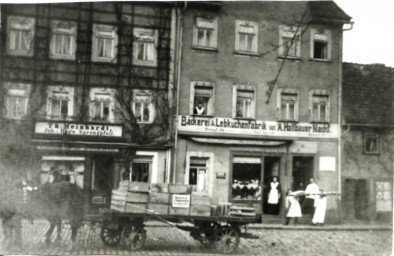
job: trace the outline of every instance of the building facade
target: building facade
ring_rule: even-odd
[[[3,108],[1,114],[2,171],[12,173],[15,169],[39,183],[52,182],[54,171],[58,171],[83,188],[90,197],[90,209],[94,211],[108,205],[112,189],[116,187],[120,179],[147,182],[163,182],[168,181],[172,141],[171,130],[172,96],[172,34],[174,21],[171,4],[165,3],[100,2],[96,3],[40,4],[20,5],[5,4],[1,6],[1,99]],[[14,154],[17,159],[9,159]]]
[[[394,127],[393,119],[394,107],[393,103],[394,83],[394,70],[381,64],[369,65],[364,65],[349,63],[343,63],[343,111],[342,150],[343,154],[342,163],[342,188],[343,194],[342,198],[343,220],[348,221],[387,221],[392,222],[393,183],[394,155],[393,147],[394,143],[393,131]]]
[[[269,2],[257,2],[187,3],[181,10],[181,54],[178,61],[180,65],[178,87],[178,101],[173,182],[193,185],[193,193],[210,195],[214,204],[228,203],[253,205],[258,213],[266,215],[263,221],[279,220],[285,215],[284,200],[287,189],[304,190],[312,177],[323,190],[339,192],[341,178],[339,161],[340,118],[339,113],[342,52],[342,31],[344,23],[349,23],[350,17],[332,2]],[[338,223],[340,203],[338,197],[330,197],[328,201],[327,220]],[[272,177],[278,178],[280,196],[276,204],[268,203]],[[310,209],[303,208],[305,214],[311,213]]]

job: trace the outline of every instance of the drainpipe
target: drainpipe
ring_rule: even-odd
[[[342,110],[342,46],[343,34],[342,36],[343,31],[342,30],[339,36],[339,69],[338,76],[339,74],[338,83],[338,193],[341,195],[337,198],[338,208],[338,212],[339,222],[341,225],[342,221],[342,208],[341,199],[342,181],[341,183],[342,175],[342,168],[341,170],[342,162],[342,156],[341,152],[342,148],[341,144],[342,144],[341,136],[342,128],[342,114],[341,116]]]

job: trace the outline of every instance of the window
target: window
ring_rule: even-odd
[[[73,115],[73,102],[74,88],[70,87],[50,86],[48,89],[47,112],[48,117],[53,118],[59,118],[64,119]]]
[[[235,51],[239,53],[248,53],[257,54],[258,49],[257,45],[258,39],[258,24],[255,22],[243,21],[237,20],[236,23],[235,45]]]
[[[279,89],[278,92],[278,116],[279,120],[288,121],[298,121],[298,92],[297,90],[289,89]]]
[[[330,101],[329,94],[327,91],[323,90],[314,90],[310,92],[309,100],[310,104],[309,108],[310,114],[310,122],[329,122],[330,120]]]
[[[387,181],[377,181],[376,184],[376,211],[379,212],[391,212],[392,210],[392,186],[391,182]]]
[[[262,189],[261,186],[261,158],[257,157],[253,157],[233,156],[232,173],[233,171],[232,180],[232,198],[235,200],[261,200]]]
[[[146,182],[146,183],[150,182],[150,177],[152,165],[152,157],[136,157],[133,161],[132,166],[131,177],[131,181],[140,182]]]
[[[16,55],[33,56],[34,50],[33,46],[34,40],[34,33],[35,19],[33,18],[17,16],[9,16],[7,24],[7,49],[9,54]]]
[[[154,105],[152,101],[152,94],[149,92],[140,91],[136,91],[134,94],[133,105],[133,112],[136,119],[138,123],[152,123],[154,119]]]
[[[28,106],[28,100],[31,86],[29,84],[9,83],[5,83],[5,88],[7,89],[7,93],[5,96],[5,103],[6,107],[5,112],[5,116],[10,119],[21,119],[27,114]]]
[[[118,41],[117,30],[115,26],[96,24],[93,25],[92,52],[92,61],[101,62],[116,62],[117,46]]]
[[[300,56],[300,47],[301,43],[300,38],[300,31],[299,33],[300,28],[299,27],[297,32],[297,27],[291,27],[282,25],[280,26],[279,27],[279,34],[280,32],[279,41],[279,55],[283,57],[295,58],[299,58]]]
[[[214,83],[210,82],[206,82],[200,81],[202,82],[192,82],[191,87],[191,102],[190,107],[191,105],[190,113],[196,115],[213,115],[214,111]]]
[[[197,48],[213,49],[217,48],[217,18],[204,18],[198,17],[195,24],[194,29],[193,46]]]
[[[376,132],[365,132],[364,135],[364,153],[367,154],[379,154],[380,152],[380,145],[379,134]]]
[[[255,118],[255,88],[252,86],[245,86],[241,85],[239,86],[234,86],[233,91],[233,117],[238,118]]]
[[[207,179],[208,181],[207,164],[207,159],[205,158],[193,157],[190,158],[189,175],[189,180],[188,184],[193,186],[193,191],[200,192],[207,192],[208,188]]]
[[[330,60],[331,58],[331,33],[329,30],[319,29],[311,29],[311,58],[317,60]]]
[[[90,116],[92,120],[97,121],[106,121],[113,122],[114,118],[114,111],[113,113],[114,105],[114,91],[110,89],[93,88],[95,89],[91,89],[90,96],[91,101],[90,108]]]
[[[134,40],[133,44],[134,54],[133,58],[134,64],[138,65],[151,66],[157,66],[157,30],[149,29],[138,28],[134,28]]]
[[[76,22],[68,22],[55,20],[51,22],[51,30],[50,53],[50,57],[56,59],[66,59],[75,60],[76,40]]]

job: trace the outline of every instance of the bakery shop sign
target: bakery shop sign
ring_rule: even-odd
[[[85,136],[108,137],[122,137],[122,126],[118,125],[96,124],[88,124],[72,123],[50,122],[35,122],[35,134],[59,135],[63,135],[67,134],[68,135]]]
[[[178,130],[186,132],[217,133],[241,134],[250,135],[284,136],[297,137],[313,137],[334,138],[338,136],[338,124],[320,123],[305,123],[283,122],[271,121],[249,120],[215,117],[189,116],[185,116],[181,115],[178,120]]]

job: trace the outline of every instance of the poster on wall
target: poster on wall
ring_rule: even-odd
[[[336,158],[334,157],[320,157],[319,160],[319,170],[322,171],[334,171],[337,169],[335,168],[336,162]]]

